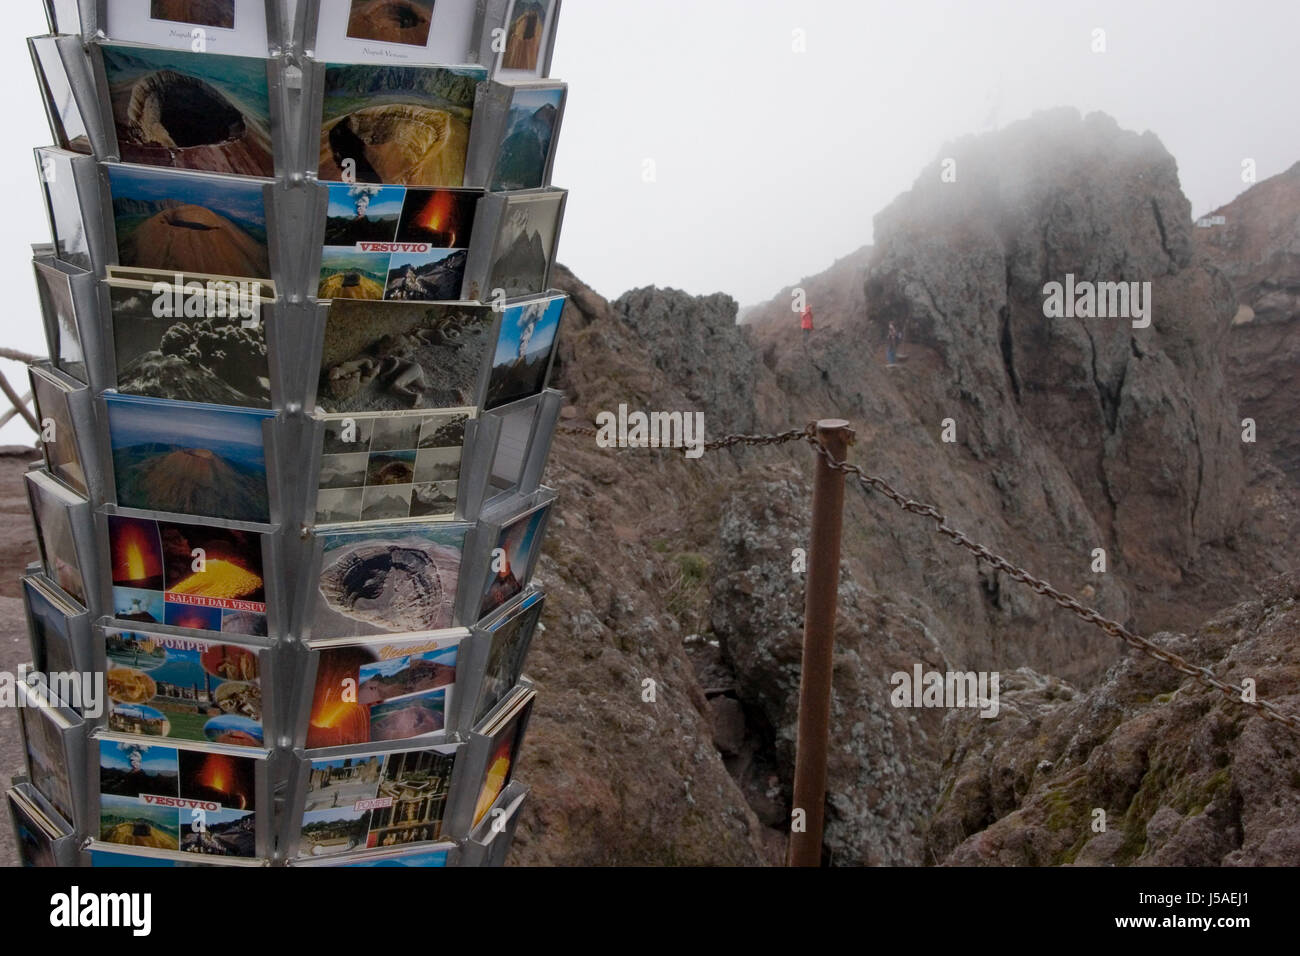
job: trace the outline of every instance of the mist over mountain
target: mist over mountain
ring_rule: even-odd
[[[778,432],[828,415],[849,418],[858,435],[850,459],[948,514],[951,524],[1106,614],[1226,675],[1273,653],[1294,622],[1294,550],[1286,530],[1298,513],[1294,459],[1242,438],[1239,304],[1277,293],[1293,233],[1263,230],[1255,266],[1234,274],[1204,253],[1172,157],[1156,136],[1125,131],[1106,116],[1061,109],[943,147],[960,172],[947,183],[937,162],[875,219],[875,242],[749,311],[738,326],[736,300],[647,287],[607,302],[560,266],[553,282],[571,295],[554,376],[579,424],[618,407],[705,412],[709,440],[731,432]],[[846,499],[825,848],[835,864],[1233,862],[1273,861],[1297,823],[1295,808],[1243,814],[1242,789],[1263,787],[1266,801],[1300,765],[1293,751],[1268,750],[1271,728],[1157,662],[1131,656],[1121,644],[932,533],[930,523],[850,484]],[[750,863],[779,861],[789,824],[803,605],[803,576],[791,570],[791,549],[807,546],[811,453],[803,444],[712,452],[693,463],[669,452],[599,450],[588,438],[559,435],[546,480],[561,493],[539,573],[553,595],[528,668],[543,689],[529,734],[530,765],[565,768],[563,782],[538,773],[514,851],[518,863]],[[974,712],[891,707],[889,674],[913,668],[1002,672],[1008,720],[982,720]],[[1138,316],[1048,317],[1044,288],[1069,276],[1084,282],[1149,284],[1150,323]],[[1298,396],[1281,387],[1257,411],[1259,430],[1294,436]],[[1123,840],[1096,841],[1079,811],[1095,798],[1122,822]],[[1269,666],[1267,694],[1296,710],[1300,685],[1290,668]],[[793,287],[805,289],[817,326],[805,340],[790,306]],[[1208,824],[1245,827],[1227,846],[1195,839]],[[887,367],[883,340],[891,322],[905,333],[898,364]],[[1276,766],[1257,784],[1238,774],[1268,751]],[[1207,757],[1188,760],[1179,741],[1214,734]],[[592,750],[570,734],[579,720],[603,741]],[[660,687],[654,706],[638,694],[647,676]]]

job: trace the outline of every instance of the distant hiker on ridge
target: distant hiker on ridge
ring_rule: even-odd
[[[896,365],[897,349],[902,337],[895,324],[891,321],[888,328],[887,337],[887,366],[892,367]]]
[[[805,347],[813,327],[813,315],[810,306],[805,305],[801,313],[801,325]]]

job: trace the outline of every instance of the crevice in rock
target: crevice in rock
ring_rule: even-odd
[[[1149,201],[1160,236],[1162,248],[1168,257],[1173,261],[1174,257],[1168,246],[1168,241],[1166,229],[1158,204],[1155,198],[1151,197]]]
[[[1021,386],[1015,369],[1013,345],[1010,326],[1010,307],[1004,304],[1000,310],[1001,325],[1000,344],[1003,363],[1012,387],[1013,393],[1017,403],[1021,403]]]

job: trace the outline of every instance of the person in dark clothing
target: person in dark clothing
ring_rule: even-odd
[[[895,324],[892,321],[889,325],[887,335],[887,365],[892,366],[896,365],[897,349],[902,337]]]

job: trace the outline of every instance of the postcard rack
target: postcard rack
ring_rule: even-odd
[[[25,478],[41,555],[22,578],[34,673],[18,685],[27,770],[6,793],[24,864],[65,866],[492,866],[504,863],[528,790],[515,773],[537,691],[523,673],[529,645],[544,629],[545,590],[534,575],[556,495],[541,482],[563,396],[548,385],[567,297],[549,287],[568,193],[550,181],[568,87],[548,77],[561,0],[408,0],[399,23],[373,3],[257,0],[46,0],[51,34],[28,40],[54,143],[34,150],[51,232],[32,252],[49,357],[29,369],[42,447]]]

